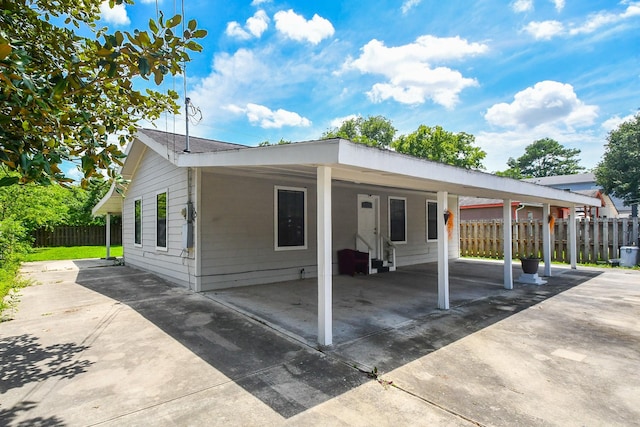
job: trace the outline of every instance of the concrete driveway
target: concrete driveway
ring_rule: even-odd
[[[221,301],[174,286],[146,273],[96,260],[26,264],[25,274],[41,283],[24,289],[14,320],[0,324],[0,425],[74,426],[79,425],[491,425],[639,425],[640,410],[640,272],[621,269],[563,269],[544,286],[518,285],[514,291],[495,289],[484,297],[460,301],[449,313],[429,309],[414,315],[391,313],[394,320],[356,336],[344,335],[331,350],[322,352],[236,310],[229,299]],[[471,285],[475,277],[486,278],[486,271],[503,268],[493,263],[477,263],[460,270],[458,279]],[[358,311],[355,305],[345,312]]]

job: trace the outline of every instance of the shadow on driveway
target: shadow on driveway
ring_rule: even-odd
[[[426,307],[409,321],[397,326],[380,329],[342,343],[323,352],[302,344],[208,298],[162,280],[150,274],[126,267],[84,268],[80,267],[76,281],[79,285],[126,304],[220,372],[284,417],[288,418],[321,404],[371,380],[369,372],[375,368],[380,372],[389,371],[412,361],[594,277],[601,273],[597,271],[570,271],[550,279],[548,286],[540,287],[519,285],[512,292],[502,289],[498,280],[483,297],[457,302],[456,307],[446,312]],[[502,264],[471,263],[457,273],[451,272],[453,287],[467,285],[477,276],[487,281],[487,271],[502,273]],[[418,267],[404,274],[422,280],[431,273]],[[402,311],[402,307],[391,308],[381,305],[378,309]],[[61,365],[67,369],[83,369],[87,367]],[[368,310],[376,310],[375,302]],[[28,345],[28,337],[22,337],[23,341]],[[394,280],[391,273],[386,280]],[[359,315],[352,309],[350,315]]]
[[[29,383],[42,382],[52,378],[61,378],[70,379],[86,371],[93,364],[87,360],[77,360],[78,356],[89,347],[71,343],[57,344],[49,346],[44,346],[39,343],[37,338],[29,334],[0,338],[0,395],[7,393],[10,389],[19,388]],[[23,401],[11,408],[7,409],[0,408],[0,421],[2,425],[8,425],[22,413],[26,413],[37,406],[37,402]],[[64,426],[63,421],[55,416],[44,418],[39,417],[21,421],[21,425],[44,426]]]

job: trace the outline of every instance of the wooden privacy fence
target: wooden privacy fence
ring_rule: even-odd
[[[33,247],[79,246],[102,246],[106,245],[106,226],[94,225],[96,226],[62,226],[51,229],[41,229],[37,230],[33,233],[34,241]],[[110,239],[111,245],[122,245],[122,231],[121,224],[112,224],[110,228]]]
[[[638,218],[620,219],[577,219],[577,263],[594,263],[619,258],[619,247],[639,244]],[[460,221],[460,256],[493,258],[498,259],[503,259],[503,220],[494,220],[490,221]],[[524,257],[532,255],[542,258],[542,227],[549,227],[548,221],[538,220],[520,220],[512,224],[513,245],[512,249],[514,258]],[[551,261],[569,262],[568,231],[568,220],[556,220],[551,235]]]

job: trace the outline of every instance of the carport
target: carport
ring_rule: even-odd
[[[545,218],[550,216],[550,205],[568,207],[570,212],[570,268],[576,268],[576,206],[599,206],[600,200],[579,194],[425,160],[387,150],[378,149],[340,139],[265,147],[232,152],[208,153],[198,157],[178,155],[177,164],[189,167],[234,169],[245,173],[286,174],[315,177],[317,198],[317,300],[317,343],[321,346],[333,345],[333,310],[337,306],[332,293],[338,289],[340,279],[333,274],[332,213],[332,190],[337,183],[344,182],[436,194],[437,206],[437,226],[440,231],[437,246],[438,259],[435,276],[415,277],[427,287],[429,283],[437,283],[437,308],[443,310],[450,309],[450,287],[449,252],[444,213],[448,210],[449,195],[504,199],[503,219],[504,223],[504,262],[502,270],[502,288],[513,289],[514,281],[512,258],[512,221],[510,208],[512,200],[542,204]],[[543,236],[544,276],[552,276],[551,265],[550,227],[544,227]],[[361,321],[366,323],[373,320],[362,315]]]
[[[333,277],[332,311],[334,345],[340,346],[418,321],[426,321],[434,316],[439,317],[447,312],[436,308],[438,297],[437,281],[438,275],[438,263],[428,263],[403,267],[394,272],[374,275],[339,275]],[[218,290],[205,292],[206,296],[218,302],[312,347],[316,345],[317,333],[316,313],[317,297],[315,278],[301,280]],[[503,287],[501,261],[465,259],[451,261],[449,278],[450,304],[453,310],[487,298],[509,298],[511,292]],[[535,285],[516,285],[529,288],[528,293],[548,294],[544,287],[539,288]],[[557,274],[568,270],[568,267],[554,267],[553,273]],[[498,308],[507,311],[514,309],[509,304]],[[521,269],[518,265],[514,270],[514,275]]]
[[[220,289],[225,286],[208,287],[209,269],[219,260],[212,258],[204,259],[203,246],[206,242],[203,218],[213,202],[206,204],[204,176],[216,174],[235,177],[248,177],[260,180],[301,180],[316,188],[315,212],[309,211],[309,217],[316,217],[316,246],[310,262],[317,268],[317,281],[313,279],[315,300],[304,299],[304,304],[315,304],[316,310],[308,309],[308,313],[316,313],[316,342],[321,346],[333,345],[333,310],[339,308],[333,294],[340,291],[341,278],[334,275],[334,254],[342,247],[335,247],[332,239],[337,223],[332,195],[343,185],[362,188],[364,193],[373,188],[407,192],[435,199],[437,230],[437,262],[428,275],[418,275],[413,279],[426,289],[434,284],[437,297],[435,307],[447,311],[450,307],[450,257],[456,258],[450,251],[444,212],[448,212],[450,201],[457,196],[467,196],[500,199],[504,201],[504,262],[499,283],[506,290],[514,288],[510,205],[512,200],[542,204],[545,218],[549,216],[551,205],[565,207],[570,210],[570,266],[576,268],[576,233],[575,214],[577,206],[598,206],[601,200],[583,195],[425,160],[340,139],[333,139],[263,147],[227,147],[222,149],[213,141],[199,140],[198,150],[192,143],[191,153],[182,151],[184,137],[155,131],[141,130],[129,151],[122,177],[132,179],[138,163],[146,151],[154,152],[153,168],[146,171],[151,177],[154,170],[183,172],[185,186],[168,194],[187,194],[188,213],[193,200],[196,212],[194,245],[187,244],[174,257],[158,254],[163,263],[136,265],[152,271],[168,266],[180,270],[188,278],[182,282],[197,291]],[[121,196],[112,190],[94,209],[94,214],[122,211]],[[544,276],[551,276],[550,255],[550,227],[543,227]],[[182,227],[194,221],[190,215],[173,215]],[[260,209],[264,216],[273,215],[273,207],[264,204],[250,207]],[[132,241],[125,244],[125,262],[128,249],[136,250]],[[133,229],[133,220],[125,215],[122,221]],[[388,277],[401,277],[403,271],[397,271]],[[363,315],[360,321],[367,323],[373,320]],[[149,259],[143,252],[137,262]],[[263,271],[257,271],[250,279],[255,280]],[[245,284],[242,274],[235,284]],[[427,304],[427,300],[413,297],[421,304]],[[236,212],[229,211],[224,214],[232,217]],[[296,252],[285,252],[294,259]],[[276,265],[270,270],[278,270],[281,266]],[[169,201],[169,206],[180,204]],[[115,198],[121,203],[111,203]],[[307,250],[306,241],[302,247]]]

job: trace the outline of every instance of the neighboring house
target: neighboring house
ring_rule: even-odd
[[[589,191],[603,191],[597,184],[594,173],[580,173],[582,174],[563,175],[535,178],[524,179],[523,181],[531,182],[537,184],[574,192],[590,195],[595,193],[589,193]],[[605,199],[604,211],[599,214],[593,213],[593,215],[610,218],[615,217],[626,218],[630,216],[632,208],[624,205],[622,199],[606,195],[603,192],[602,195]]]
[[[470,197],[459,197],[460,220],[464,221],[471,220],[494,220],[503,218],[503,199],[494,199]],[[542,219],[542,203],[533,203],[525,204],[518,201],[511,201],[511,218],[515,221],[522,219]],[[557,212],[551,212],[557,216]]]
[[[458,195],[474,195],[569,207],[601,204],[598,199],[471,170],[463,169],[339,139],[332,139],[262,147],[250,147],[189,137],[190,152],[185,152],[185,136],[153,130],[140,130],[128,149],[121,175],[130,182],[122,191],[125,197],[112,188],[93,210],[94,214],[122,214],[124,258],[127,265],[146,270],[198,292],[231,287],[318,277],[318,343],[329,346],[332,341],[332,275],[337,273],[338,250],[357,249],[380,261],[369,267],[372,273],[380,265],[391,270],[418,263],[438,262],[438,308],[449,309],[448,259],[458,257]],[[505,288],[512,289],[511,256],[505,256]],[[444,214],[447,210],[453,213],[455,226],[449,236]]]
[[[470,197],[460,197],[459,201],[460,215],[460,220],[489,220],[502,219],[503,213],[503,201],[499,199],[490,199]],[[598,190],[582,190],[574,192],[598,199],[602,202],[600,206],[580,206],[576,207],[577,217],[598,218],[618,218],[618,213],[613,203],[609,197]],[[511,201],[511,216],[514,221],[525,219],[534,220],[539,220],[543,218],[543,206],[539,203],[527,203],[516,201]],[[551,206],[549,211],[555,218],[562,219],[569,217],[569,209],[565,207]]]

